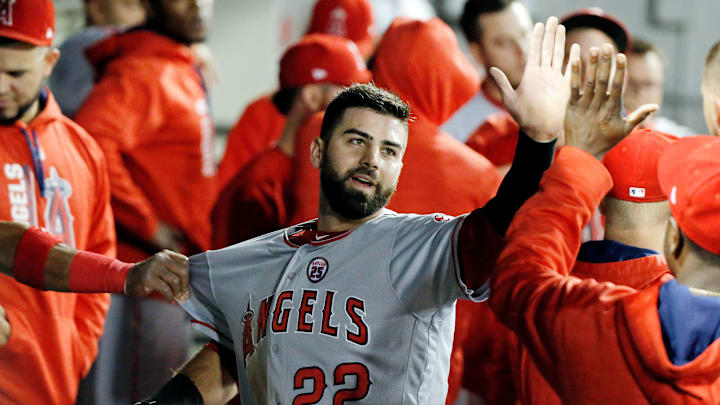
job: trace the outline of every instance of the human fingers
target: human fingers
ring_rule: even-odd
[[[536,66],[540,66],[541,49],[544,30],[544,24],[539,22],[535,24],[533,29],[531,38],[530,47],[528,54],[528,61],[526,67]]]
[[[555,34],[554,52],[551,65],[554,70],[561,71],[563,67],[564,58],[565,54],[565,41],[566,43],[565,27],[562,25],[558,25]]]
[[[612,56],[613,50],[612,46],[608,44],[604,44],[601,50],[599,63],[596,75],[594,92],[593,97],[593,103],[599,105],[608,97],[607,93],[612,66]]]
[[[542,49],[540,64],[542,66],[551,66],[554,51],[555,35],[557,29],[558,23],[557,17],[552,17],[548,18],[543,36],[541,49]]]

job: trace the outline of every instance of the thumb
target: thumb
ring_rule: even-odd
[[[499,88],[501,92],[503,104],[507,108],[510,104],[511,106],[515,96],[515,92],[513,88],[505,74],[499,69],[495,67],[491,67],[489,72],[492,77],[495,81]]]
[[[643,121],[646,117],[652,113],[657,111],[660,107],[656,104],[645,104],[634,111],[628,115],[625,119],[625,132],[626,134],[632,131],[634,127]]]

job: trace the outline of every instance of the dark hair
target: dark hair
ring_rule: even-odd
[[[291,108],[296,96],[299,92],[299,88],[295,87],[290,87],[286,88],[282,88],[273,95],[271,100],[279,112],[283,115],[287,115]]]
[[[482,34],[482,28],[478,22],[479,15],[495,12],[503,10],[516,1],[517,0],[468,0],[465,4],[463,12],[460,20],[460,24],[466,39],[470,42],[478,42]]]
[[[638,55],[645,55],[651,52],[655,52],[660,58],[664,65],[665,62],[665,57],[663,52],[653,44],[648,41],[638,37],[633,36],[633,39],[631,43],[630,48],[628,53]]]
[[[325,112],[322,124],[320,136],[322,140],[327,144],[333,131],[347,108],[369,108],[378,113],[394,117],[406,123],[410,120],[410,108],[405,102],[392,92],[377,87],[372,84],[354,84],[346,88],[335,97],[328,106]]]

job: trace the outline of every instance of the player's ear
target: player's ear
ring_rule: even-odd
[[[606,201],[607,197],[605,197],[600,203],[598,207],[598,209],[601,215],[605,216],[606,214]]]
[[[684,244],[684,239],[676,222],[672,216],[670,216],[667,223],[664,246],[664,253],[669,266],[674,273],[679,267],[679,261],[682,256],[685,243]]]
[[[52,71],[60,56],[60,51],[56,48],[50,47],[45,50],[45,54],[43,58],[44,64],[44,69],[43,74],[45,78],[49,77]]]
[[[316,168],[319,169],[321,165],[322,161],[323,153],[325,146],[324,141],[319,137],[313,138],[310,148],[310,157],[312,165]]]

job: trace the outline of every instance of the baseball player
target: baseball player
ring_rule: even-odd
[[[501,243],[489,220],[497,211],[482,208],[454,218],[439,214],[397,214],[384,209],[397,184],[407,137],[408,107],[395,95],[370,85],[354,85],[336,97],[326,111],[320,136],[312,144],[311,159],[320,170],[321,183],[318,219],[259,237],[222,250],[206,252],[191,258],[192,297],[183,306],[194,320],[195,326],[221,345],[236,353],[237,384],[243,404],[267,403],[294,404],[363,402],[367,403],[444,403],[453,330],[455,299],[483,300],[488,294],[484,283]],[[546,31],[543,24],[536,25],[526,73],[518,92],[508,97],[508,104],[534,144],[553,142],[562,129],[565,105],[570,94],[569,73],[561,74],[565,34],[552,17]],[[228,383],[217,377],[218,362],[213,360],[201,368],[195,358],[168,384],[176,387],[174,395],[165,392],[157,403],[192,403],[222,403]],[[495,199],[503,200],[518,192],[509,183]],[[495,77],[509,87],[503,73],[494,69]],[[530,165],[528,172],[545,169]],[[190,367],[204,372],[195,376]],[[578,49],[570,57],[577,59]]]
[[[613,180],[613,187],[599,207],[606,217],[605,239],[600,241],[589,241],[581,244],[571,275],[583,279],[594,279],[601,282],[610,282],[640,290],[673,278],[662,252],[665,229],[670,213],[670,208],[658,182],[657,163],[661,154],[676,138],[654,131],[644,129],[634,131],[609,151],[602,160]],[[513,368],[521,404],[561,404],[560,399],[535,366],[527,350],[515,340],[512,346]]]
[[[706,57],[705,67],[703,73],[701,89],[703,97],[703,108],[705,120],[710,134],[720,136],[720,43],[718,40],[711,48]]]
[[[287,193],[292,175],[292,163],[294,159],[296,133],[310,115],[319,109],[324,110],[343,85],[349,85],[355,82],[364,83],[370,80],[371,74],[365,65],[354,43],[342,37],[320,34],[313,34],[304,37],[286,51],[280,63],[280,80],[284,87],[294,88],[298,90],[286,115],[285,126],[276,144],[255,155],[239,173],[230,179],[219,195],[212,212],[213,232],[213,248],[222,248],[281,228],[290,224],[287,217],[290,199]],[[307,160],[307,152],[300,157]]]
[[[720,268],[720,240],[716,229],[720,219],[720,184],[718,180],[720,143],[716,137],[699,136],[682,139],[667,147],[658,160],[658,181],[663,194],[669,199],[672,216],[667,223],[663,249],[669,266],[678,279],[663,280],[641,290],[566,275],[574,265],[581,240],[581,230],[602,198],[613,186],[608,170],[596,159],[572,146],[560,149],[553,165],[545,174],[540,191],[520,209],[508,231],[508,243],[490,280],[490,304],[502,322],[515,332],[537,367],[564,404],[715,404],[720,394],[718,351],[719,325],[718,272]],[[606,90],[610,68],[608,63],[603,70],[605,79],[598,80],[593,97],[580,101],[580,66],[573,65],[573,104],[603,105],[606,98],[620,98],[624,74],[615,75],[610,96]],[[571,145],[582,144],[597,157],[606,149],[592,140],[617,139],[622,130],[598,126],[589,121],[587,128],[596,135],[587,137],[591,142],[576,142],[577,131],[565,131],[566,142]],[[618,74],[624,69],[625,58],[618,57]],[[621,103],[616,101],[612,112],[619,116]],[[627,193],[639,197],[641,191],[628,189]]]
[[[295,121],[298,114],[297,105],[309,104],[297,99],[307,99],[303,92],[323,92],[328,99],[318,106],[306,105],[313,111],[323,110],[338,90],[336,86],[347,85],[346,81],[336,75],[324,75],[319,70],[312,76],[301,66],[295,71],[292,63],[280,67],[280,88],[273,94],[260,97],[249,104],[228,134],[225,154],[218,168],[218,188],[222,189],[258,154],[270,147],[281,138],[286,127],[286,120]],[[318,0],[314,5],[312,15],[306,35],[317,34],[337,36],[349,39],[357,46],[356,50],[365,60],[372,54],[376,39],[371,2],[367,0]]]

